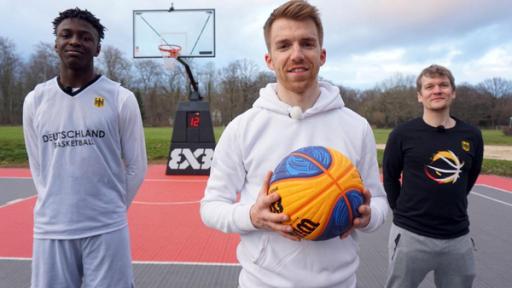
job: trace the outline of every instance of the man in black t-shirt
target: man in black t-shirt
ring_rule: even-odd
[[[439,65],[431,65],[422,71],[417,80],[417,99],[423,106],[423,116],[399,125],[393,130],[389,137],[384,154],[383,166],[384,184],[389,204],[393,211],[393,221],[389,238],[389,266],[386,287],[418,287],[428,272],[434,271],[434,280],[437,287],[471,287],[475,274],[475,269],[472,240],[469,235],[469,221],[467,211],[467,196],[480,173],[483,155],[483,143],[481,132],[476,128],[450,115],[450,107],[456,96],[454,78],[449,70]]]

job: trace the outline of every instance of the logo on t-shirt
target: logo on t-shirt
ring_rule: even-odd
[[[100,108],[104,106],[104,100],[106,100],[102,97],[95,97],[94,104],[96,107]]]
[[[469,152],[470,150],[470,143],[467,141],[463,140],[461,143],[462,148],[465,152]]]
[[[445,150],[436,152],[432,158],[430,164],[425,166],[424,170],[427,177],[432,180],[440,184],[447,184],[456,182],[460,176],[464,162],[461,162],[457,156],[453,152],[449,150]]]
[[[84,146],[96,145],[95,143],[96,139],[103,139],[106,135],[106,131],[99,129],[80,129],[76,130],[65,130],[56,132],[52,132],[42,135],[42,140],[44,144],[52,144],[54,148],[62,148]]]

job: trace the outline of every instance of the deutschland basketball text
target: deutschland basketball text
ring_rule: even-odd
[[[82,146],[95,145],[94,138],[104,138],[106,134],[104,130],[94,130],[86,129],[84,130],[74,130],[62,131],[45,134],[42,137],[43,143],[52,143],[55,148],[74,147],[78,146]]]

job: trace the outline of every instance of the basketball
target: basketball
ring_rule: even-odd
[[[309,146],[294,151],[281,160],[273,172],[268,193],[278,193],[281,199],[271,205],[270,210],[275,213],[286,213],[291,219],[284,223],[292,226],[293,230],[292,234],[302,239],[318,241],[338,237],[344,232],[351,228],[354,218],[360,216],[358,209],[363,202],[362,192],[364,187],[358,171],[349,159],[341,153],[333,149],[319,146]]]

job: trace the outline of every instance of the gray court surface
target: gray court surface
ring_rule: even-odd
[[[477,250],[475,251],[477,274],[473,287],[482,288],[503,288],[512,287],[512,223],[512,193],[505,192],[491,187],[476,185],[469,197],[469,207],[471,226],[471,235],[475,241]],[[206,287],[237,287],[237,280],[240,266],[195,265],[191,264],[156,264],[134,263],[134,270],[136,286],[146,288],[157,287],[189,287],[193,288]],[[391,214],[385,224],[378,231],[369,234],[359,233],[361,264],[357,274],[358,278],[358,288],[372,288],[383,287],[386,275],[387,265],[387,241],[391,219]],[[12,260],[0,258],[0,288],[8,288],[29,287],[30,281],[30,260]],[[10,201],[20,198],[25,198],[34,194],[33,186],[30,179],[0,179],[0,207]],[[424,288],[434,287],[432,274],[429,274],[419,287]]]
[[[14,178],[4,178],[0,180],[0,208],[7,203],[15,200],[29,197],[35,195],[35,188],[32,180],[22,178],[18,179]]]

